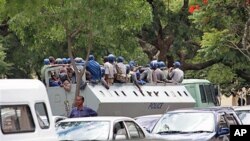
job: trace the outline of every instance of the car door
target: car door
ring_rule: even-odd
[[[141,139],[145,138],[145,135],[142,130],[140,126],[138,126],[138,124],[133,121],[125,121],[125,124],[127,128],[129,136],[129,138],[134,140],[135,139]]]
[[[123,121],[116,121],[115,123],[114,121],[113,130],[113,140],[125,140],[129,139],[129,138],[125,125]]]
[[[220,132],[224,129],[229,129],[229,125],[226,119],[225,113],[219,115],[218,124],[217,137],[216,141],[228,141],[230,137],[229,138],[229,134],[223,134]]]

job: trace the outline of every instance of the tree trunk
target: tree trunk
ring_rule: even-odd
[[[173,36],[167,36],[165,39],[160,41],[159,47],[158,47],[160,52],[158,58],[159,61],[163,61],[165,62],[167,58],[167,51],[168,53],[172,44],[173,44],[174,38]],[[163,36],[162,34],[161,36]]]
[[[78,67],[77,69],[76,65],[72,51],[72,38],[70,34],[67,35],[68,50],[68,54],[71,59],[71,63],[75,71],[76,77],[77,80],[75,81],[77,82],[76,85],[75,97],[77,97],[80,93],[80,87],[82,75],[81,74],[78,70]]]

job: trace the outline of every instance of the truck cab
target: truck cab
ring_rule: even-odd
[[[41,81],[37,80],[15,79],[2,79],[0,82],[0,127],[1,125],[0,134],[0,139],[4,141],[50,141],[57,140],[57,136],[55,130],[55,123],[53,122],[52,113],[46,89]],[[46,117],[46,124],[43,122],[42,117]]]
[[[209,81],[204,79],[184,79],[182,83],[186,88],[195,100],[196,101],[195,106],[196,107],[209,107],[216,106],[220,105],[219,98],[218,100],[219,96],[218,86],[213,84]]]

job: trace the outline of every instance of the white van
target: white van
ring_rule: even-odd
[[[38,80],[11,79],[2,79],[0,82],[0,140],[3,141],[50,141],[57,140],[57,136],[55,130],[55,124],[52,118],[52,113],[49,102],[45,86]],[[48,120],[46,125],[41,118],[46,116]]]

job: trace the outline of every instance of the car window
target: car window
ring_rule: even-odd
[[[34,132],[35,130],[35,126],[31,112],[30,107],[27,105],[10,105],[6,106],[2,106],[0,107],[1,123],[1,129],[4,134],[16,133],[25,132]]]
[[[152,130],[154,126],[160,118],[161,116],[157,117],[143,117],[135,119],[137,123],[146,129],[150,131]]]
[[[233,125],[237,125],[237,122],[235,118],[232,114],[226,114],[225,117],[228,124],[228,126]]]
[[[113,139],[116,140],[121,140],[128,139],[128,134],[125,127],[124,123],[121,121],[116,123],[115,122],[113,129]]]
[[[189,132],[202,131],[213,132],[215,128],[215,118],[213,113],[207,112],[200,112],[202,113],[196,112],[179,112],[175,113],[167,113],[158,121],[153,130],[152,133],[159,133],[175,131],[182,132]]]
[[[131,121],[125,121],[125,123],[128,129],[129,134],[131,138],[131,139],[135,139],[144,138],[145,136],[143,133],[143,131],[141,129],[135,122]]]
[[[38,122],[41,128],[44,129],[48,129],[50,125],[49,119],[45,103],[41,102],[42,103],[36,103],[35,106],[36,113],[38,120]]]
[[[58,123],[56,127],[56,130],[58,137],[59,140],[79,140],[107,140],[109,139],[110,131],[110,121],[62,121]]]
[[[228,124],[227,123],[224,115],[220,115],[219,118],[219,128],[229,128]]]

